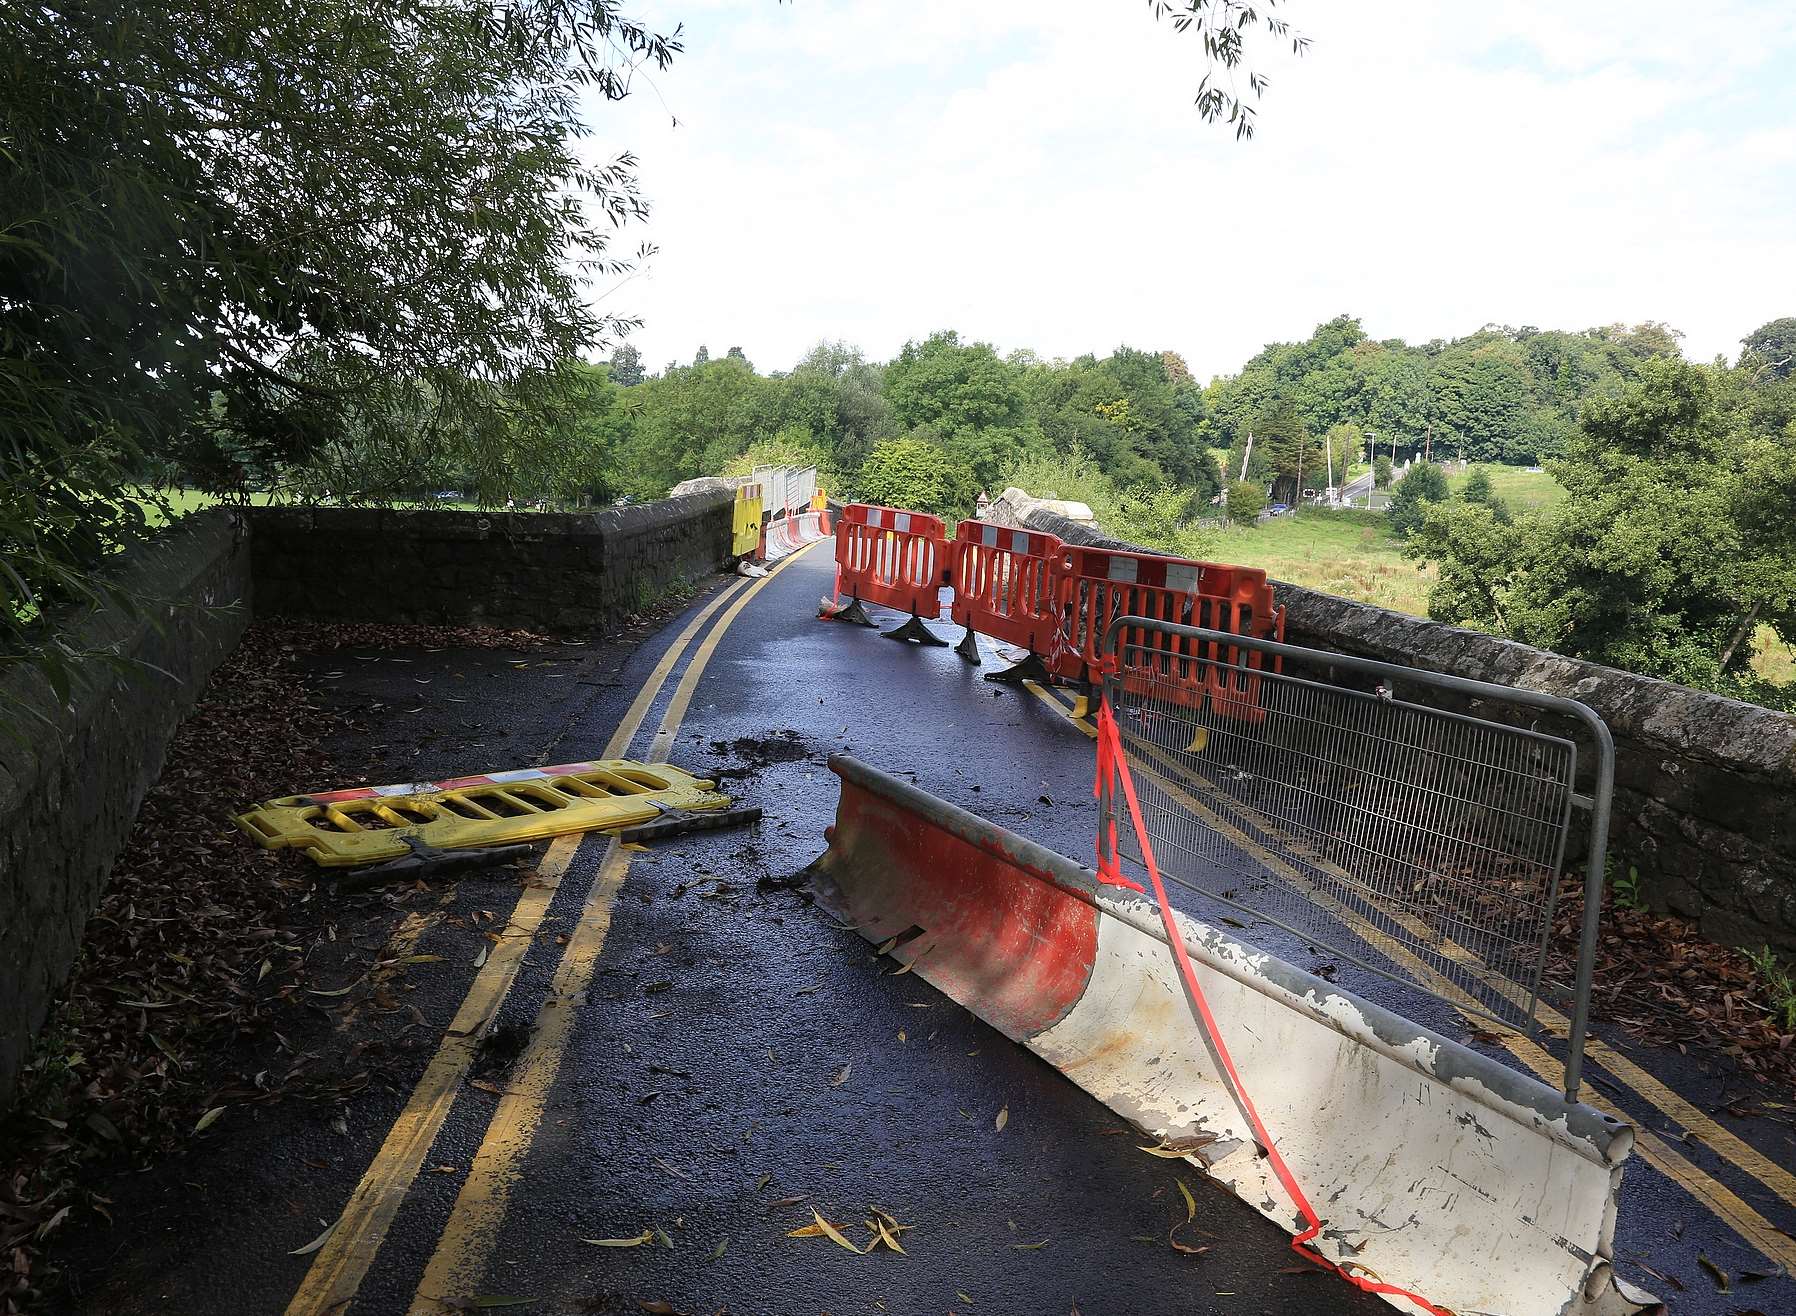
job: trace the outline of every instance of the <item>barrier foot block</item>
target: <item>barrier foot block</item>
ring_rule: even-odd
[[[919,616],[914,615],[901,626],[883,634],[885,638],[903,641],[910,641],[929,646],[947,647],[947,641],[941,639],[930,631]]]
[[[1051,684],[1052,678],[1039,655],[1031,652],[1025,659],[1006,669],[985,675],[986,680],[998,683],[1016,685],[1031,681],[1044,685]]]
[[[982,660],[979,653],[975,632],[969,627],[955,648],[956,654],[964,660],[973,665],[982,665]]]
[[[856,598],[851,600],[848,604],[833,610],[826,604],[819,614],[820,619],[841,621],[859,625],[869,628],[876,628],[876,624],[866,613],[860,601]]]

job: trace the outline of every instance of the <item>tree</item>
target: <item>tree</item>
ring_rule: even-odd
[[[1377,455],[1373,461],[1373,469],[1374,483],[1377,488],[1386,488],[1391,484],[1392,466],[1391,459],[1384,455]]]
[[[1486,507],[1496,522],[1506,525],[1511,523],[1512,518],[1505,504],[1495,493],[1488,470],[1481,466],[1473,468],[1459,494],[1461,502]]]
[[[888,506],[940,515],[953,515],[960,504],[956,491],[962,486],[953,460],[941,447],[921,437],[910,436],[882,441],[874,446],[858,473],[858,494],[863,500]]]
[[[1249,481],[1238,481],[1228,486],[1227,513],[1229,519],[1237,524],[1257,526],[1259,517],[1267,502],[1265,489],[1259,484]]]
[[[476,474],[501,489],[519,417],[560,389],[577,356],[625,326],[586,305],[587,279],[621,275],[630,265],[611,251],[615,227],[643,214],[631,156],[583,164],[581,98],[621,99],[635,63],[668,64],[679,43],[621,18],[614,0],[493,6],[461,0],[395,10],[352,0],[301,7],[259,0],[223,7],[180,0],[140,9],[114,1],[51,3],[0,8],[0,123],[0,412],[10,442],[0,447],[0,552],[10,569],[0,590],[0,627],[9,647],[28,643],[27,627],[72,599],[95,597],[95,569],[114,548],[147,528],[128,482],[189,441],[236,469],[300,462],[329,438],[353,429],[393,445],[459,434],[477,450]]]
[[[1276,401],[1253,425],[1257,452],[1261,454],[1272,480],[1272,501],[1286,502],[1294,506],[1300,502],[1302,488],[1322,487],[1326,480],[1323,446],[1306,428],[1290,401]]]
[[[1445,587],[1430,603],[1431,616],[1490,627],[1528,643],[1626,669],[1738,695],[1763,694],[1748,674],[1752,631],[1765,624],[1787,639],[1796,635],[1796,528],[1787,512],[1796,496],[1796,434],[1753,431],[1725,373],[1660,356],[1640,365],[1638,381],[1616,398],[1591,400],[1567,457],[1553,466],[1568,494],[1562,505],[1504,528],[1487,509],[1473,505],[1431,511],[1407,551],[1440,566]]]
[[[1743,369],[1750,364],[1754,370],[1778,379],[1790,379],[1796,372],[1796,317],[1784,317],[1767,322],[1744,338],[1740,363]]]
[[[619,386],[628,387],[643,383],[644,375],[641,353],[634,345],[627,342],[619,344],[609,358],[611,380]]]
[[[1389,525],[1398,538],[1407,538],[1421,526],[1426,513],[1426,504],[1445,502],[1449,496],[1448,482],[1441,468],[1430,463],[1416,462],[1396,485],[1387,513]]]
[[[777,382],[757,375],[744,361],[727,357],[688,367],[675,367],[622,393],[634,430],[624,448],[625,482],[630,492],[642,497],[662,497],[674,483],[697,476],[716,473],[753,443],[781,430]]]
[[[708,364],[710,360],[710,354],[706,345],[701,344],[695,354],[693,364],[695,366],[702,366]]]
[[[1017,371],[1002,360],[988,343],[962,344],[956,331],[942,331],[920,342],[907,342],[895,360],[885,370],[885,389],[897,424],[905,429],[932,425],[944,434],[964,430],[1015,426],[1023,420],[1023,401]]]

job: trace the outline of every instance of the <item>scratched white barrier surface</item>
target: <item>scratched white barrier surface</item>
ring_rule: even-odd
[[[1460,1316],[1632,1313],[1653,1300],[1617,1280],[1610,1263],[1619,1183],[1635,1137],[1631,1128],[1490,1059],[1196,921],[1179,915],[1182,936],[1244,1086],[1324,1226],[1315,1247],[1352,1272],[1411,1290]],[[1251,1135],[1188,1003],[1155,906],[1098,884],[1090,870],[844,755],[834,757],[843,790],[829,849],[815,867],[817,899],[874,943],[921,928],[893,952],[926,980],[1054,1065],[1074,1082],[1155,1137],[1189,1148],[1188,1159],[1220,1185],[1293,1234],[1305,1223]]]

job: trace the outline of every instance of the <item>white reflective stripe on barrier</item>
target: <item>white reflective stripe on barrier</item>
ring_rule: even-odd
[[[987,547],[996,548],[998,544],[999,531],[997,527],[988,524],[981,527],[981,542]]]
[[[1021,554],[1029,554],[1031,550],[1031,536],[1025,531],[1013,531],[1012,536],[1011,548],[1013,552]]]
[[[1165,588],[1186,593],[1196,593],[1200,575],[1199,568],[1193,564],[1168,563],[1165,568]]]
[[[1112,556],[1108,559],[1107,568],[1108,579],[1117,582],[1133,583],[1137,580],[1138,570],[1138,562],[1133,557]]]
[[[892,529],[901,532],[908,532],[910,528],[911,518],[909,513],[903,512],[894,513]]]

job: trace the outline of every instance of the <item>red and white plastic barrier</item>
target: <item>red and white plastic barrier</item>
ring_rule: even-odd
[[[818,902],[874,945],[911,933],[888,953],[971,1011],[1041,1057],[1289,1233],[1303,1256],[1334,1268],[1404,1310],[1595,1316],[1639,1311],[1652,1300],[1618,1281],[1611,1266],[1616,1197],[1633,1130],[1519,1073],[1197,921],[1101,883],[1089,869],[846,756],[833,757],[842,792],[827,851],[812,869]],[[1318,1230],[1289,1188],[1325,1215]],[[1208,1029],[1193,1018],[1195,986]]]
[[[1029,659],[997,677],[1048,679],[1046,665],[1056,657],[1061,646],[1060,595],[1064,546],[1058,536],[970,520],[959,522],[950,550],[949,577],[954,590],[950,616],[968,630],[958,651],[971,662],[979,662],[974,632],[1026,649]]]
[[[765,561],[776,561],[809,544],[830,537],[831,531],[828,510],[820,511],[807,510],[789,514],[767,523],[763,529],[761,557]]]
[[[836,526],[837,575],[833,598],[824,602],[820,615],[826,619],[850,621],[873,627],[861,604],[871,603],[910,615],[910,621],[887,635],[928,644],[946,644],[926,628],[923,619],[940,615],[940,588],[946,579],[947,551],[942,520],[936,516],[864,503],[853,503],[844,507]],[[839,602],[846,592],[849,603]]]

